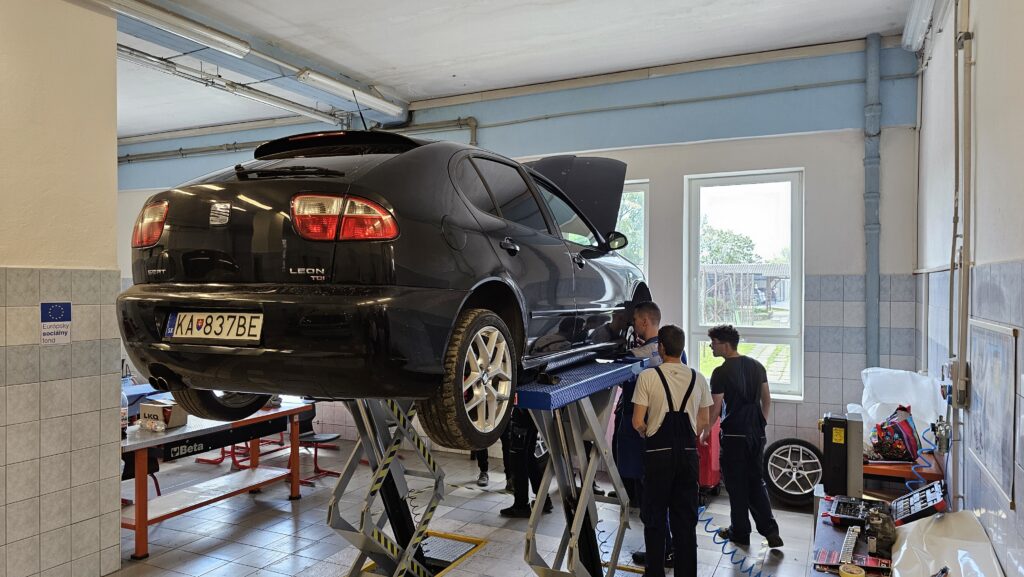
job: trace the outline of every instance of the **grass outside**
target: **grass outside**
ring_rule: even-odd
[[[767,344],[742,342],[737,349],[740,354],[754,358],[765,366],[769,383],[782,385],[780,388],[789,388],[792,382],[791,373],[791,345],[779,344]],[[699,341],[699,361],[698,370],[709,378],[714,369],[722,364],[723,359],[713,357],[708,341]]]

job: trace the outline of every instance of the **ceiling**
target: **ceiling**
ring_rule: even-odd
[[[492,0],[437,0],[431,3],[403,0],[370,3],[332,0],[306,0],[296,3],[273,0],[156,0],[161,6],[252,42],[261,42],[327,72],[341,73],[406,102],[717,57],[861,38],[873,32],[892,34],[901,32],[912,0],[649,0],[632,4],[617,0],[538,0],[515,3]],[[118,136],[138,135],[184,128],[294,115],[285,111],[126,62],[118,62]],[[166,58],[179,53],[121,33],[120,43]],[[262,84],[260,88],[326,111],[330,104]],[[175,61],[210,70],[211,66],[191,57]]]

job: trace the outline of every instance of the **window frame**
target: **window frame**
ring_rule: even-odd
[[[583,213],[574,205],[558,187],[538,174],[528,172],[529,179],[536,196],[539,200],[553,230],[557,231],[558,237],[565,242],[583,249],[600,249],[605,240]],[[557,219],[540,189],[541,185],[550,190],[554,196],[564,203],[573,212],[592,234],[597,244],[593,245],[584,245],[567,238],[563,233]]]
[[[623,182],[623,196],[625,194],[627,187],[642,187],[643,227],[642,249],[644,256],[644,261],[640,264],[632,263],[641,269],[645,279],[650,277],[648,276],[650,256],[649,248],[650,228],[650,212],[649,208],[650,198],[650,180],[645,178],[643,179],[628,179]],[[632,244],[634,239],[629,239]],[[620,249],[619,253],[621,256],[622,252]]]
[[[564,241],[556,224],[551,216],[544,200],[540,196],[532,182],[533,175],[523,170],[521,166],[514,162],[490,156],[479,154],[470,154],[465,157],[468,158],[481,179],[491,199],[498,214],[494,216],[508,223],[543,234],[547,234]],[[484,160],[504,165],[514,169],[527,186],[527,190],[537,204],[548,231],[538,230],[506,217],[491,188],[490,184],[481,169],[477,164],[477,160]]]
[[[790,379],[796,393],[777,392],[772,386],[772,398],[791,400],[802,400],[805,392],[803,371],[804,299],[804,229],[803,225],[804,173],[802,168],[785,169],[696,175],[685,177],[686,207],[688,214],[685,221],[689,230],[685,236],[685,277],[684,298],[688,329],[690,333],[687,352],[690,358],[700,359],[699,344],[707,341],[707,331],[713,326],[702,324],[699,295],[700,255],[700,192],[702,187],[759,184],[790,181],[790,326],[786,328],[752,327],[739,327],[743,342],[790,345]]]

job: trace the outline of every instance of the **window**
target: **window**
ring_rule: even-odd
[[[649,180],[632,180],[625,183],[616,226],[615,230],[625,235],[629,242],[627,246],[618,252],[642,270],[647,276],[646,255],[647,242],[646,223],[647,214],[646,205],[647,194],[649,189]]]
[[[454,171],[453,176],[455,183],[471,203],[479,209],[497,216],[498,212],[494,206],[494,202],[475,168],[468,157],[459,162]]]
[[[479,168],[481,176],[487,184],[503,218],[544,233],[550,233],[539,205],[518,170],[512,166],[483,158],[474,158],[474,163]]]
[[[589,227],[580,215],[575,210],[540,181],[534,180],[534,182],[548,206],[556,223],[560,230],[564,239],[579,245],[596,247],[598,243],[597,236]]]
[[[802,175],[799,171],[687,179],[690,199],[688,256],[689,319],[691,358],[698,358],[701,372],[708,375],[722,361],[711,356],[706,330],[718,324],[733,324],[742,335],[739,351],[758,360],[765,366],[773,394],[796,397],[802,396],[802,235]]]

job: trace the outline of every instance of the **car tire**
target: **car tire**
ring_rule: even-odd
[[[777,441],[768,446],[764,453],[762,467],[763,476],[770,495],[778,501],[787,505],[798,507],[808,506],[813,502],[814,486],[821,482],[823,471],[823,456],[816,446],[804,440],[795,438],[786,438]]]
[[[442,384],[434,395],[418,403],[420,424],[431,439],[437,444],[454,449],[473,450],[485,449],[497,442],[511,415],[519,360],[509,329],[501,318],[490,310],[473,308],[462,311],[457,319],[444,359]],[[484,363],[483,354],[488,357]]]
[[[267,403],[272,395],[230,392],[223,392],[219,395],[213,391],[192,389],[172,391],[173,399],[189,413],[201,418],[222,421],[233,421],[245,418],[255,413]]]

